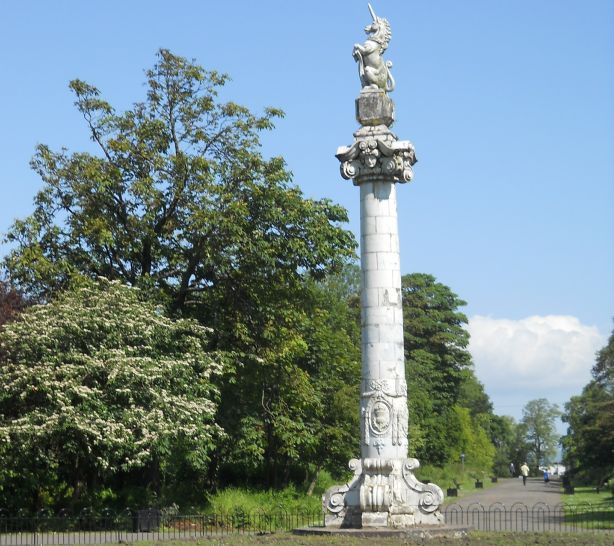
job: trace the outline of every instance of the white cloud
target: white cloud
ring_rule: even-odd
[[[524,403],[530,399],[539,397],[554,398],[568,397],[579,392],[590,379],[590,371],[595,361],[595,352],[605,344],[605,338],[596,327],[582,324],[575,316],[533,316],[519,320],[497,319],[485,316],[475,316],[469,319],[468,330],[471,336],[469,349],[473,357],[478,378],[484,383],[486,390],[497,406],[497,399],[512,399],[516,397]]]

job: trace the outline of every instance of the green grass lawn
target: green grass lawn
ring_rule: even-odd
[[[563,497],[565,506],[573,506],[583,504],[589,504],[595,506],[611,506],[614,510],[614,497],[612,494],[611,490],[601,490],[598,494],[594,487],[584,486],[579,486],[574,488],[576,492],[572,495],[564,495]]]
[[[603,529],[610,529],[614,530],[614,498],[610,490],[601,491],[597,493],[594,487],[584,486],[579,486],[575,488],[575,494],[571,495],[563,495],[563,500],[565,508],[565,516],[566,522],[575,523],[584,527]]]

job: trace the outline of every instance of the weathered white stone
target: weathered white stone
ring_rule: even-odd
[[[390,211],[390,207],[396,203],[396,187],[391,181],[383,180],[379,180],[373,184],[373,191],[375,199],[379,201],[383,208],[382,212],[386,211]]]
[[[416,159],[413,147],[409,141],[401,141],[387,128],[393,121],[394,105],[385,93],[389,88],[389,72],[383,72],[381,41],[367,47],[369,39],[365,46],[355,45],[354,54],[358,62],[363,89],[356,103],[357,118],[363,126],[354,133],[355,141],[351,146],[338,148],[337,152],[342,176],[360,187],[361,221],[361,300],[362,370],[360,408],[361,436],[360,442],[361,458],[349,461],[355,476],[346,484],[329,488],[323,499],[326,526],[367,527],[407,527],[415,525],[437,525],[444,521],[437,509],[443,500],[443,493],[437,485],[419,483],[413,472],[419,465],[417,460],[408,458],[408,414],[403,341],[403,321],[397,209],[396,183],[411,180]],[[389,25],[372,12],[374,23],[366,30],[375,36],[381,31],[389,38]],[[376,52],[372,59],[366,51]]]
[[[397,224],[397,219],[392,216],[383,216],[375,218],[375,222],[376,232],[381,233],[396,233]]]
[[[394,233],[390,234],[390,246],[391,250],[395,252],[399,252],[399,238],[397,233]]]
[[[399,336],[403,336],[403,324],[395,324],[390,327],[383,328],[379,329],[379,341],[385,343],[398,343]],[[403,348],[401,345],[401,351]]]
[[[390,216],[390,207],[388,201],[376,198],[374,194],[372,193],[365,195],[361,202],[361,214],[367,218],[375,218],[379,216]],[[364,192],[362,186],[360,191]]]
[[[376,269],[376,270],[363,271],[364,282],[363,280],[363,287],[367,289],[372,288],[392,288],[393,284],[393,275],[392,271],[388,270]]]
[[[376,224],[377,220],[377,216],[373,215],[374,216],[363,216],[361,219],[361,235],[373,234],[377,233],[377,226]]]
[[[379,268],[378,261],[378,253],[369,252],[371,253],[362,254],[361,259],[361,267],[362,271],[374,270]]]
[[[374,234],[368,234],[361,237],[362,246],[365,248],[365,253],[389,252],[392,250],[391,243],[391,235],[386,233],[376,233]]]
[[[380,300],[380,289],[376,288],[364,288],[361,292],[361,306],[363,309],[369,307],[378,307]]]
[[[363,339],[367,340],[371,345],[375,344],[380,342],[381,337],[380,336],[380,327],[379,323],[374,325],[369,325],[364,327],[362,331],[363,333]],[[388,330],[386,328],[382,328],[382,331]]]
[[[391,251],[392,252],[377,252],[376,259],[377,265],[376,269],[387,270],[394,272],[400,268],[400,260],[399,253]]]
[[[384,527],[388,526],[388,511],[384,512],[363,512],[361,516],[362,527]]]
[[[374,199],[373,190],[373,182],[366,181],[361,184],[360,195],[360,200],[362,201],[366,199],[370,199],[370,200]],[[361,219],[362,221],[362,217],[361,215]]]
[[[382,326],[390,326],[395,324],[395,317],[399,315],[402,317],[402,310],[398,310],[394,307],[390,306],[387,307],[380,306],[372,308],[361,308],[361,324],[364,326],[372,324],[378,324]]]
[[[396,307],[401,309],[402,305],[401,292],[399,288],[393,288],[387,287],[378,289],[378,302],[379,306],[384,307]],[[398,319],[393,319],[393,323],[398,323]]]

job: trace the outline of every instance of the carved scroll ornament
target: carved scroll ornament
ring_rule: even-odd
[[[372,139],[358,140],[349,147],[343,146],[338,148],[336,156],[341,163],[340,168],[342,177],[346,179],[354,179],[355,183],[383,177],[400,182],[409,182],[413,176],[412,166],[416,163],[416,157],[413,145],[408,141],[400,141],[386,142],[381,139]]]

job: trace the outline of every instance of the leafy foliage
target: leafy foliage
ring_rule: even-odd
[[[317,465],[312,458],[327,458],[320,437],[331,428],[318,425],[325,404],[345,404],[349,394],[338,381],[327,383],[319,378],[325,361],[333,370],[354,365],[355,353],[345,328],[335,324],[333,307],[323,306],[314,284],[337,272],[354,256],[355,239],[342,225],[347,219],[346,210],[330,201],[306,199],[294,185],[281,157],[266,159],[261,155],[259,138],[283,113],[274,107],[257,116],[238,104],[217,100],[228,76],[207,70],[164,49],[159,51],[156,64],[146,72],[146,99],[119,113],[104,99],[97,88],[78,79],[69,83],[99,154],[76,153],[39,146],[31,164],[44,181],[32,215],[15,223],[6,238],[15,246],[3,263],[18,286],[44,301],[67,285],[71,278],[103,276],[142,288],[152,300],[163,302],[175,316],[190,316],[212,329],[211,345],[240,354],[240,366],[230,371],[220,385],[222,397],[218,421],[232,434],[233,441],[217,447],[215,464],[209,468],[208,481],[214,487],[231,465],[238,466],[239,474],[272,485],[286,480],[295,465]],[[329,400],[334,385],[342,389],[334,401]]]
[[[262,350],[254,360],[245,360],[236,377],[229,378],[224,388],[220,413],[220,421],[233,439],[220,457],[224,461],[222,483],[248,480],[270,486],[285,486],[291,477],[302,479],[306,476],[313,480],[324,466],[339,476],[357,449],[356,435],[358,430],[358,378],[360,374],[359,329],[355,314],[347,300],[337,297],[337,282],[332,279],[330,283],[306,283],[303,298],[285,313],[286,323],[270,326],[271,340],[266,350]]]
[[[46,490],[59,500],[68,495],[77,500],[98,482],[105,483],[136,470],[141,471],[141,478],[149,476],[152,487],[159,489],[164,479],[164,469],[174,457],[198,474],[206,469],[212,449],[223,432],[214,420],[219,392],[211,380],[223,370],[221,355],[209,352],[207,345],[210,331],[191,320],[170,321],[149,303],[141,301],[141,292],[100,278],[97,282],[85,282],[45,305],[32,306],[0,331],[0,369],[4,386],[0,394],[0,452],[3,460],[0,496],[6,505],[18,499],[29,499],[35,507],[41,503]]]
[[[454,417],[453,422],[456,433],[454,435],[456,442],[450,442],[450,461],[459,461],[462,453],[466,462],[487,472],[491,470],[495,453],[495,448],[491,441],[484,427],[479,425],[475,418],[473,420],[468,409],[457,405],[453,407]]]
[[[44,182],[30,217],[15,222],[6,237],[12,249],[2,263],[12,282],[30,298],[49,305],[34,307],[4,328],[2,364],[9,385],[0,396],[0,455],[9,462],[1,469],[4,498],[28,497],[35,506],[96,493],[142,502],[143,483],[158,494],[202,499],[199,489],[240,483],[269,488],[304,482],[314,487],[321,473],[342,476],[348,460],[357,455],[360,342],[359,273],[353,262],[356,242],[346,229],[347,211],[328,200],[308,200],[293,183],[282,158],[263,158],[259,138],[284,113],[271,107],[258,116],[239,104],[219,101],[218,94],[229,78],[162,49],[146,77],[146,98],[120,113],[92,85],[77,79],[69,83],[97,154],[38,146],[31,164]],[[431,275],[414,274],[403,277],[406,358],[409,389],[411,455],[440,466],[464,453],[476,464],[491,467],[496,439],[505,434],[492,415],[492,404],[472,371],[461,299]]]
[[[568,430],[562,441],[564,449],[564,459],[572,474],[592,484],[601,483],[614,474],[614,330],[605,346],[597,353],[595,364],[592,371],[593,379],[584,388],[580,395],[572,397],[565,407],[563,418],[568,424]]]
[[[442,464],[451,457],[450,447],[458,440],[458,428],[453,425],[456,421],[453,407],[458,400],[464,375],[471,365],[471,357],[467,349],[469,334],[462,326],[468,322],[466,316],[457,309],[466,304],[446,286],[439,282],[431,275],[419,273],[402,276],[402,287],[404,322],[404,344],[409,396],[410,436],[410,454],[433,464]]]
[[[509,476],[509,463],[513,463],[515,469],[519,469],[523,462],[527,460],[528,449],[526,447],[526,441],[524,437],[524,431],[520,425],[510,416],[505,416],[491,415],[488,427],[491,440],[496,449],[493,467],[494,474],[498,476]]]
[[[217,101],[218,90],[227,82],[227,76],[201,67],[162,48],[155,66],[146,72],[147,98],[121,114],[102,98],[99,89],[78,79],[69,83],[99,155],[53,150],[40,144],[31,165],[44,181],[32,216],[15,222],[6,239],[15,246],[4,262],[14,281],[29,294],[46,298],[76,274],[105,277],[163,291],[174,309],[184,309],[189,303],[206,301],[208,323],[217,321],[220,307],[225,309],[225,321],[235,321],[239,312],[245,321],[236,326],[233,336],[249,339],[259,316],[269,311],[270,291],[282,292],[300,282],[303,272],[320,278],[330,270],[337,270],[354,249],[353,235],[337,225],[348,220],[345,210],[327,200],[308,200],[289,183],[290,177],[281,158],[264,159],[259,150],[259,133],[272,128],[274,120],[284,113],[271,107],[258,117],[240,104]]]
[[[523,417],[521,421],[528,447],[528,453],[530,461],[535,466],[549,463],[555,455],[559,437],[555,429],[555,419],[561,415],[558,405],[550,403],[547,399],[542,398],[529,401],[523,409]]]
[[[8,281],[0,279],[0,327],[4,324],[14,319],[18,314],[22,310],[27,306],[28,302],[21,293],[12,286]]]

